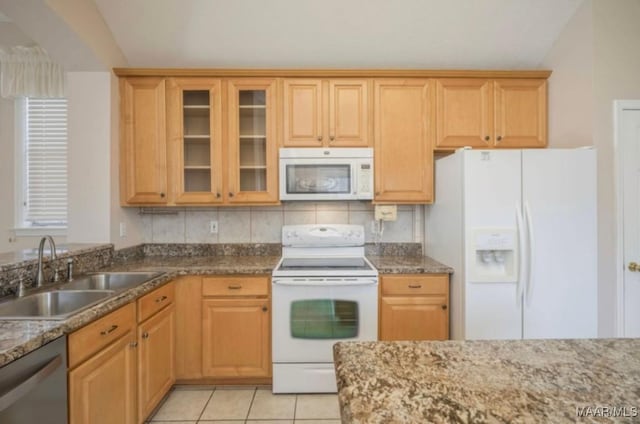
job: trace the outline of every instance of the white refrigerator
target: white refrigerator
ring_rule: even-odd
[[[461,149],[435,162],[435,203],[425,208],[425,254],[455,268],[451,280],[451,335],[453,339],[589,338],[597,336],[597,256],[596,151],[591,148],[569,149],[482,150]]]

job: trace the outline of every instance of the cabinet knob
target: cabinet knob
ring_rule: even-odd
[[[379,190],[378,192],[377,190],[375,193],[376,196],[379,196],[380,194]]]
[[[490,139],[490,135],[489,137],[488,135],[484,137],[485,142],[486,141],[489,141]]]
[[[142,335],[142,338],[145,339],[149,338],[149,334],[148,332],[144,332]]]
[[[331,141],[334,141],[335,140],[335,136],[331,135],[330,138]]]
[[[267,306],[263,306],[262,309],[263,312],[269,311],[268,310]]]
[[[317,136],[317,141],[322,141],[323,137],[324,136]]]
[[[131,349],[132,348],[136,348],[138,346],[138,342],[136,341],[132,342],[130,344]]]
[[[502,136],[497,136],[497,141],[501,141],[502,140]]]
[[[165,197],[165,193],[163,192],[161,192],[160,195],[161,198],[164,198]]]
[[[230,192],[229,191],[229,195],[228,193],[229,197],[234,197],[234,193]]]
[[[218,191],[216,194],[216,198],[220,198],[221,196],[221,195]]]
[[[440,307],[444,310],[446,310],[447,309],[447,305],[443,305]]]

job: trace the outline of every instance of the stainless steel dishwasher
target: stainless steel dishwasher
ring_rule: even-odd
[[[30,353],[23,357],[0,368],[0,424],[20,424],[35,423],[66,424],[68,415],[67,408],[67,369],[66,336],[63,336]]]

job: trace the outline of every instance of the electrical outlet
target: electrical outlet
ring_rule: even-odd
[[[397,221],[397,205],[375,205],[375,209],[374,216],[376,220],[391,221]]]
[[[126,236],[126,223],[124,222],[120,222],[119,227],[119,233],[121,238],[127,237]]]
[[[209,230],[210,234],[217,234],[218,232],[218,223],[219,222],[211,220],[209,224]]]

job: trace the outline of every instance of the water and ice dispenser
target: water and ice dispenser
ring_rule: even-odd
[[[470,237],[468,237],[469,242],[468,249],[468,274],[470,282],[516,282],[518,278],[518,247],[517,230],[510,228],[474,228]]]

